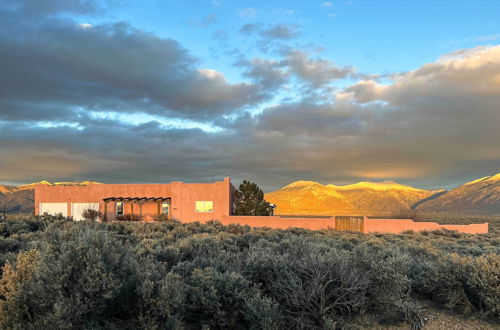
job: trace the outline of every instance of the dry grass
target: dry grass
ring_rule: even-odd
[[[437,330],[490,330],[499,329],[498,324],[495,324],[490,320],[469,315],[462,315],[441,309],[431,302],[426,300],[425,302],[421,302],[426,308],[426,321],[422,329]],[[364,315],[356,320],[354,323],[357,329],[390,330],[408,330],[412,329],[411,325],[407,323],[383,324],[377,322],[373,315]]]
[[[452,314],[440,311],[431,311],[429,319],[422,329],[437,330],[493,330],[498,329],[498,326],[481,319],[468,319]],[[411,330],[411,325],[403,323],[399,324],[380,324],[375,321],[369,320],[364,320],[358,323],[359,329],[386,330]]]

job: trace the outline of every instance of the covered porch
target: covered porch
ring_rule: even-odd
[[[110,221],[117,220],[126,221],[154,221],[157,216],[163,215],[169,220],[171,216],[171,197],[108,197],[103,199],[104,206],[103,215],[103,221]]]

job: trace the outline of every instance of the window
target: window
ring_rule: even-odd
[[[119,215],[123,215],[124,213],[124,203],[122,202],[116,202],[116,214]]]
[[[161,213],[167,215],[169,215],[169,212],[170,204],[166,202],[163,202],[161,205]]]
[[[204,213],[213,212],[213,201],[196,201],[195,206],[195,211],[199,213]]]

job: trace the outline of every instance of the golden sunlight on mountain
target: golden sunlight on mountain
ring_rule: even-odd
[[[337,190],[347,190],[368,189],[380,191],[396,190],[419,191],[426,191],[419,189],[406,185],[400,184],[396,182],[390,181],[385,181],[383,182],[360,182],[355,184],[347,185],[341,185],[339,186],[332,184],[327,185],[327,187]]]
[[[425,212],[456,212],[469,213],[500,214],[500,173],[468,182],[454,189],[447,191],[442,189],[434,190],[421,189],[391,181],[379,182],[362,182],[346,185],[322,184],[312,181],[296,181],[276,191],[266,194],[266,199],[277,206],[275,213],[283,215],[340,215],[344,214],[381,215],[391,215],[405,209],[414,209]]]
[[[294,189],[299,188],[316,185],[322,185],[314,181],[307,181],[303,180],[301,181],[296,181],[282,188],[283,189]]]
[[[13,186],[0,185],[0,193],[5,194],[11,193],[16,191],[18,190],[17,187]]]
[[[468,182],[463,185],[458,187],[435,198],[420,204],[417,209],[422,211],[441,212],[456,212],[473,213],[500,214],[500,173],[495,175],[486,177]]]
[[[17,190],[14,191],[21,190],[27,190],[34,189],[34,186],[38,184],[54,186],[55,185],[86,185],[97,184],[101,184],[100,182],[90,181],[85,181],[77,182],[79,181],[73,182],[74,181],[60,182],[52,182],[44,180],[43,181],[35,182],[30,184],[22,185],[17,187],[13,187]]]
[[[435,191],[424,190],[390,181],[382,182],[361,182],[349,185],[339,186],[333,184],[325,185],[311,181],[298,181],[290,184],[277,191],[266,194],[266,199],[270,202],[277,205],[276,214],[288,215],[301,214],[317,215],[336,214],[361,214],[365,215],[390,214],[402,209],[409,209],[416,203],[435,194]]]
[[[316,182],[308,181],[297,181],[277,191],[265,195],[267,201],[277,205],[276,214],[287,215],[329,215],[335,210],[336,214],[345,213],[349,214],[357,211],[356,208],[345,197],[334,190],[327,187]]]

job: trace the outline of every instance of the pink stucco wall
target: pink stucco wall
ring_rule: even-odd
[[[183,222],[206,221],[214,219],[219,219],[222,215],[231,215],[231,183],[229,178],[225,178],[224,181],[211,183],[193,183],[173,182],[169,184],[103,184],[84,186],[57,186],[35,185],[35,214],[40,215],[40,202],[49,203],[67,202],[67,214],[71,217],[71,203],[92,203],[99,202],[100,210],[104,215],[104,198],[115,197],[156,197],[171,198],[171,218],[182,220]],[[158,212],[158,205],[154,202],[143,204],[142,209],[143,220],[151,221]],[[196,213],[195,208],[195,201],[213,201],[213,212],[207,213]],[[115,220],[115,203],[109,201],[106,214],[108,220]],[[131,214],[131,203],[125,203],[124,214]],[[134,204],[134,214],[139,216],[139,206]]]
[[[231,184],[229,178],[226,178],[221,182],[194,184],[188,184],[180,182],[172,182],[172,218],[176,219],[183,222],[193,222],[197,221],[204,222],[219,219],[223,216],[231,214],[232,207],[231,194]],[[209,213],[199,213],[195,212],[195,202],[198,201],[213,201],[213,212]]]
[[[405,231],[412,230],[416,232],[428,230],[429,231],[443,229],[454,230],[465,233],[475,234],[488,232],[488,224],[452,225],[440,225],[434,222],[415,222],[410,219],[369,219],[365,217],[364,222],[364,233],[390,233],[399,234]],[[219,219],[221,223],[225,225],[232,224],[248,225],[254,227],[267,227],[275,229],[302,228],[313,230],[330,229],[335,228],[335,217],[323,218],[300,217],[266,216],[224,216]]]
[[[416,222],[410,219],[369,219],[365,217],[364,224],[364,233],[393,233],[398,234],[408,230],[419,231],[427,231],[443,229],[454,230],[465,233],[475,234],[488,232],[488,223],[463,225],[441,225],[434,222]]]
[[[222,216],[219,220],[223,225],[234,224],[247,225],[253,227],[267,227],[275,229],[302,228],[312,230],[318,230],[331,228],[332,230],[335,226],[335,221],[334,217],[324,218],[316,218],[298,217],[296,218],[276,216]]]

